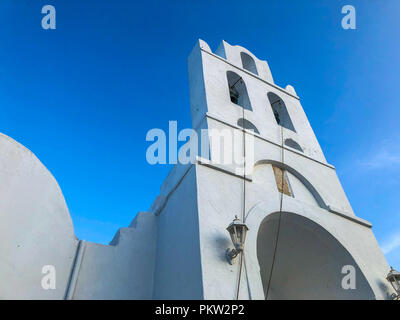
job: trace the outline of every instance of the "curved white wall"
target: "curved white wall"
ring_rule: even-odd
[[[55,179],[34,154],[17,142],[0,133],[0,251],[2,256],[0,260],[0,299],[63,299],[75,255],[77,243],[68,209],[61,191]],[[44,275],[41,268],[45,265],[54,265],[56,272],[56,289],[44,290],[41,285],[41,281]]]

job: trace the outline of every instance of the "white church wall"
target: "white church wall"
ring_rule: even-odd
[[[302,156],[301,154],[290,150],[285,150],[284,155],[284,163],[298,172],[313,186],[322,198],[326,206],[331,206],[339,209],[341,213],[351,216],[355,216],[350,204],[344,192],[336,173],[335,169],[331,167]],[[267,149],[280,148],[275,146],[264,146],[262,151],[256,157],[256,163],[265,159],[269,159],[281,162],[281,154],[277,157],[270,157],[277,154],[269,151]]]
[[[286,172],[287,178],[289,182],[293,196],[296,200],[303,201],[314,206],[319,206],[318,202],[316,200],[312,194],[307,188],[296,176],[289,172]]]
[[[227,249],[233,247],[228,233],[225,229],[228,225],[234,219],[235,215],[241,216],[242,187],[240,180],[231,175],[200,165],[196,166],[197,177],[198,199],[200,243],[204,293],[204,299],[227,299],[231,300],[235,299],[235,292],[237,276],[237,265],[230,265],[227,261],[225,255]]]
[[[199,197],[200,237],[204,291],[205,299],[235,299],[238,278],[239,262],[231,266],[224,257],[226,249],[233,248],[226,228],[233,219],[235,214],[241,216],[243,193],[243,180],[239,178],[208,167],[199,165],[197,169],[197,178]],[[390,289],[384,281],[388,266],[370,228],[364,225],[334,214],[315,205],[284,195],[283,212],[291,212],[303,216],[315,222],[330,233],[349,253],[367,281],[374,292],[375,297],[379,299],[387,299]],[[271,213],[279,212],[280,196],[275,187],[271,189],[274,177],[270,174],[259,173],[267,179],[265,189],[259,187],[260,179],[256,179],[254,183],[246,181],[246,223],[249,228],[245,249],[245,264],[240,286],[239,299],[264,299],[264,291],[261,280],[259,263],[257,257],[257,239],[258,229],[263,219]]]
[[[1,217],[0,230],[0,250],[1,254],[0,265],[0,299],[63,299],[65,293],[77,247],[77,242],[68,209],[61,191],[55,179],[33,153],[14,140],[0,133],[0,213]],[[42,280],[48,273],[42,274],[42,268],[47,265],[54,266],[55,274],[55,289],[44,289],[41,284]]]
[[[196,173],[192,166],[181,181],[169,196],[165,205],[157,217],[158,221],[157,252],[155,269],[153,299],[203,299],[203,289],[201,267],[197,202]]]
[[[296,134],[289,130],[284,129],[284,138],[291,138],[301,145],[303,149],[303,153],[308,156],[321,162],[327,163],[327,162],[317,139],[313,130],[308,120],[304,110],[300,102],[300,100],[288,95],[283,97],[278,92],[274,92],[281,97],[280,98],[284,100],[285,104],[288,109],[297,132]]]
[[[324,206],[329,206],[338,210],[342,213],[347,215],[354,216],[351,206],[344,192],[336,173],[334,167],[323,162],[315,161],[315,159],[306,156],[302,153],[287,147],[284,152],[284,160],[285,164],[291,167],[304,176],[307,181],[313,186],[324,200]],[[274,161],[280,163],[282,160],[282,153],[280,145],[269,141],[258,135],[254,135],[254,164],[267,161]],[[238,130],[238,127],[209,117],[207,120],[208,128],[217,129],[220,133],[223,130]],[[241,140],[235,143],[239,146],[233,149],[232,158],[242,154]],[[227,171],[236,172],[236,163],[222,165]],[[248,156],[247,162],[251,160]]]
[[[148,213],[139,213],[128,228],[120,228],[110,245],[104,245],[88,242],[86,244],[81,264],[79,268],[78,280],[73,294],[72,299],[151,299],[153,292],[153,282],[156,252],[157,226],[157,217]]]
[[[199,123],[203,118],[207,110],[207,103],[206,99],[204,81],[203,70],[203,66],[201,56],[203,51],[201,50],[202,48],[205,50],[210,51],[208,46],[203,40],[199,40],[196,44],[188,58],[189,90],[190,88],[190,99],[191,111],[192,127],[196,128]]]

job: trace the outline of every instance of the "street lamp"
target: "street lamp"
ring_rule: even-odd
[[[232,242],[234,246],[234,249],[227,249],[226,254],[227,259],[230,264],[234,264],[234,260],[238,255],[238,254],[242,252],[244,248],[245,240],[247,231],[249,230],[246,224],[240,221],[236,215],[235,218],[231,224],[227,227],[227,231],[229,232]]]
[[[400,298],[400,272],[396,271],[392,266],[391,269],[386,278],[389,281],[396,293],[397,294],[392,294],[392,298],[397,300],[398,299]]]

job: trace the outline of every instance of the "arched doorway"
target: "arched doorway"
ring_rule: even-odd
[[[348,251],[326,230],[318,224],[307,218],[293,213],[282,213],[277,247],[275,259],[273,258],[279,219],[279,213],[274,213],[265,217],[260,225],[257,237],[257,256],[259,263],[262,282],[266,298],[271,299],[376,299],[374,294],[362,272]],[[342,280],[347,275],[342,273],[342,268],[349,265],[355,268],[356,289],[349,289],[345,290],[342,286]],[[273,260],[275,261],[272,269]]]

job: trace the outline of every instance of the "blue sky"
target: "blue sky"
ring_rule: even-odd
[[[222,39],[248,48],[257,56],[268,61],[276,83],[283,87],[289,84],[294,86],[329,163],[334,165],[356,215],[372,222],[374,232],[390,263],[400,269],[400,209],[397,202],[400,197],[400,99],[398,91],[400,68],[399,20],[400,0],[310,1],[183,1],[107,1],[95,0],[77,1],[1,0],[0,5],[0,102],[1,108],[0,131],[12,137],[34,152],[55,177],[62,189],[72,217],[77,237],[107,244],[119,227],[127,226],[138,211],[147,211],[170,169],[167,165],[151,166],[146,162],[145,153],[149,143],[145,141],[146,132],[153,128],[168,129],[168,120],[178,120],[178,130],[190,127],[189,93],[187,71],[187,57],[198,38],[205,40],[214,51]],[[41,29],[41,7],[47,4],[53,4],[57,11],[57,30]],[[357,30],[341,29],[341,7],[351,3],[357,12]]]

